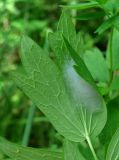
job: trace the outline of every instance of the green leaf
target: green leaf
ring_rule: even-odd
[[[49,38],[52,42],[52,47],[55,54],[55,61],[51,60],[45,52],[37,45],[32,40],[25,36],[22,40],[21,58],[22,58],[23,65],[27,73],[28,74],[22,74],[18,72],[13,73],[13,79],[17,84],[26,94],[34,103],[47,117],[59,133],[69,140],[77,142],[84,141],[88,136],[93,137],[97,136],[103,128],[106,122],[106,107],[104,102],[101,96],[97,93],[93,87],[80,76],[77,73],[72,65],[72,59],[63,39],[62,34],[66,36],[72,45],[76,50],[76,51],[80,49],[79,45],[80,39],[78,42],[77,39],[78,39],[70,16],[67,11],[62,13],[59,23],[58,28],[58,32],[52,35],[54,36]],[[56,34],[59,37],[55,37]]]
[[[80,102],[76,103],[72,100],[72,97],[70,97],[67,90],[63,79],[62,78],[62,73],[51,59],[37,46],[36,43],[27,37],[23,37],[22,42],[22,51],[21,55],[23,64],[26,70],[27,70],[27,74],[22,74],[18,72],[13,72],[12,75],[13,78],[16,83],[26,94],[43,113],[47,116],[50,121],[61,135],[62,135],[70,140],[78,142],[83,141],[84,141],[87,135],[92,136],[92,137],[96,136],[100,133],[104,126],[106,122],[106,108],[104,103],[102,99],[96,100],[95,102],[96,95],[94,95],[92,102],[93,103],[97,104],[102,106],[102,110],[99,112],[95,113],[89,112],[85,109],[85,105]],[[74,79],[70,79],[76,89],[78,84],[75,84],[73,81],[75,78],[77,82],[80,82],[84,84],[86,83],[80,78],[77,80],[77,76],[75,70],[71,67],[71,71],[76,77],[72,77],[72,75],[69,75]],[[90,97],[85,101],[90,101]],[[87,92],[87,90],[85,91],[83,92]],[[72,94],[74,90],[73,89]],[[68,70],[69,72],[69,67]]]
[[[1,137],[0,138],[0,151],[4,153],[6,155],[13,159],[18,160],[63,160],[62,152],[54,152],[47,149],[37,149],[29,147],[23,147],[14,143],[12,143],[6,140]]]
[[[65,64],[70,62],[72,58],[71,55],[69,48],[67,48],[67,47],[62,36],[62,35],[66,37],[67,38],[69,42],[72,46],[77,52],[77,53],[82,55],[83,53],[82,54],[83,46],[81,49],[82,42],[81,44],[80,34],[76,35],[76,32],[70,16],[67,11],[63,11],[63,12],[60,19],[58,26],[58,31],[55,33],[49,34],[49,42],[53,51],[54,51],[57,62],[62,70],[64,70],[64,68],[63,68]],[[85,64],[80,60],[82,65],[83,65],[86,71],[84,74],[82,71],[82,74],[86,77],[90,77],[91,80],[88,81],[92,82],[93,80],[90,74],[87,70],[88,70],[85,66]],[[88,73],[88,76],[85,76],[85,74],[87,75]],[[93,81],[93,85],[95,85],[94,83]],[[84,69],[83,70],[84,72]]]
[[[78,144],[74,142],[69,141],[66,139],[65,139],[63,147],[64,151],[64,160],[85,160],[81,153],[80,152],[78,146]]]
[[[75,5],[71,5],[63,6],[64,8],[71,9],[83,10],[95,7],[99,7],[99,4],[96,2],[85,2],[83,3],[83,2]]]
[[[49,42],[51,47],[54,52],[56,60],[56,61],[58,64],[60,68],[64,67],[65,62],[70,60],[72,58],[69,55],[68,51],[65,46],[62,36],[62,34],[65,35],[73,46],[74,47],[78,50],[79,50],[79,47],[80,37],[77,37],[74,25],[73,25],[70,14],[69,15],[67,10],[66,12],[65,10],[63,11],[58,24],[57,31],[56,33],[50,33],[49,36]]]
[[[119,126],[119,95],[118,97],[110,101],[107,105],[107,113],[108,117],[107,122],[103,130],[100,135],[100,139],[103,146],[106,145],[106,147],[109,143],[113,135]]]
[[[58,28],[60,31],[60,33],[58,32],[49,36],[49,40],[51,47],[53,50],[54,51],[56,60],[60,67],[64,78],[66,82],[67,80],[67,84],[70,84],[70,88],[69,86],[66,87],[71,89],[70,93],[75,100],[76,101],[85,105],[89,110],[98,109],[100,108],[100,97],[93,87],[88,84],[85,80],[89,82],[97,89],[97,88],[93,79],[91,75],[83,61],[76,53],[73,55],[76,55],[75,59],[78,61],[80,68],[80,73],[81,77],[77,76],[75,72],[72,67],[73,66],[72,61],[73,56],[72,58],[71,56],[74,51],[75,53],[74,48],[82,57],[82,49],[81,49],[77,46],[81,46],[80,42],[80,38],[77,36],[76,35],[74,27],[72,23],[71,17],[69,16],[67,12],[64,11],[60,19],[60,24],[59,22]],[[71,46],[67,43],[69,47],[68,48],[64,42],[62,35],[62,34],[67,38],[73,47],[74,47],[73,52],[70,51]],[[72,82],[70,81],[75,81],[76,85],[72,85]],[[58,38],[60,37],[60,41],[58,41]],[[67,22],[69,24],[71,25],[67,25]],[[59,36],[56,36],[57,33]],[[76,79],[74,78],[71,77],[76,77]],[[81,79],[84,78],[84,80]],[[87,101],[85,100],[86,98],[87,100]],[[97,102],[97,103],[94,102],[98,101]],[[69,26],[71,27],[66,27]],[[76,66],[75,67],[77,70]],[[66,31],[67,29],[67,33]],[[68,76],[68,80],[67,78]],[[82,86],[83,84],[83,88]],[[73,90],[72,88],[73,86]]]
[[[76,35],[76,33],[74,25],[72,21],[71,16],[68,10],[63,10],[63,11],[59,20],[57,28],[58,32],[62,33],[63,34],[67,37],[70,42],[74,43],[73,40],[75,39]]]
[[[74,67],[77,71],[82,78],[83,76],[84,80],[85,80],[90,83],[90,84],[96,88],[96,86],[92,76],[89,71],[85,64],[81,58],[72,47],[69,43],[67,39],[63,36],[65,44],[72,58],[76,64],[75,66],[74,64]]]
[[[76,34],[76,41],[74,47],[78,54],[79,55],[81,56],[79,57],[83,57],[85,51],[85,47],[83,38],[83,34],[81,32],[78,32],[77,36]],[[64,43],[64,40],[63,41]]]
[[[119,19],[119,15],[118,14],[108,19],[101,24],[101,26],[99,26],[97,30],[96,29],[95,33],[101,34],[108,29],[114,26],[116,26]]]
[[[74,114],[71,110],[72,106],[70,103],[69,98],[66,92],[65,87],[62,80],[60,71],[59,70],[55,64],[42,52],[41,51],[40,46],[38,50],[38,46],[32,40],[27,37],[23,37],[22,42],[22,51],[21,55],[23,64],[25,68],[28,73],[28,75],[23,75],[17,72],[12,74],[14,80],[18,85],[31,99],[46,115],[60,133],[61,134],[65,136],[74,140],[74,139],[78,141],[82,140],[82,136],[80,135],[80,131],[78,127],[80,124],[77,119],[78,118],[74,118],[74,122],[72,124],[72,117],[75,117],[75,110]],[[69,112],[66,111],[69,110]]]
[[[118,160],[119,158],[119,127],[112,138],[111,142],[110,143],[107,151],[106,160]]]
[[[115,28],[113,29],[112,40],[112,70],[115,71],[113,70],[118,70],[119,68],[119,60],[118,62],[119,56],[119,47],[118,43],[119,39],[119,31]],[[110,46],[109,48],[110,44],[110,39],[109,41],[107,53],[107,62],[110,67]]]
[[[57,31],[56,33],[50,33],[49,36],[49,41],[52,51],[53,49],[55,60],[61,69],[63,69],[63,68],[65,64],[66,63],[70,61],[71,61],[71,57],[69,51],[67,49],[63,39],[62,34],[66,37],[72,46],[74,47],[78,54],[80,54],[82,56],[84,51],[84,47],[83,40],[82,36],[80,32],[77,35],[76,33],[74,25],[72,22],[72,20],[70,14],[66,11],[65,10],[63,11],[58,24]]]
[[[87,51],[84,55],[84,61],[87,67],[92,75],[94,79],[95,80],[99,82],[101,81],[102,82],[108,82],[109,80],[109,71],[105,60],[103,56],[103,52],[102,54],[101,51],[99,49],[95,48],[94,49]]]
[[[106,4],[105,2],[104,9],[107,10],[108,10],[112,12],[116,12],[119,11],[119,1],[117,0],[108,0]]]
[[[66,44],[65,46],[64,40],[62,36],[62,34],[67,38],[70,43],[77,52],[78,54],[82,56],[82,50],[81,45],[80,36],[76,35],[76,33],[72,20],[67,11],[64,11],[61,16],[58,26],[58,32],[55,33],[50,35],[49,38],[50,45],[54,52],[56,57],[55,57],[61,69],[61,71],[64,75],[63,76],[68,85],[66,85],[71,95],[75,100],[75,102],[84,104],[87,109],[92,111],[94,108],[98,108],[98,107],[100,104],[100,97],[90,85],[84,80],[80,77],[76,75],[75,71],[72,67],[72,62],[70,49],[67,49]],[[81,63],[81,67],[79,67],[83,70],[81,75],[85,80],[86,75],[90,77],[90,83],[92,83],[95,87],[94,79],[93,81],[92,77],[82,60],[80,58]],[[83,73],[84,69],[85,67],[86,72]],[[72,82],[75,82],[73,85]],[[76,58],[77,59],[81,57]],[[97,102],[97,103],[94,102],[98,101]],[[87,98],[87,102],[86,100]]]
[[[94,0],[97,2],[102,5],[106,3],[108,0]]]

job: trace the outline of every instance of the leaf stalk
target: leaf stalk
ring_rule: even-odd
[[[98,158],[92,144],[90,139],[88,135],[86,138],[86,139],[90,148],[91,151],[95,160],[98,160]]]

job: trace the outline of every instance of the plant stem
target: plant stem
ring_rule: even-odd
[[[110,74],[109,87],[111,85],[113,78],[113,51],[112,47],[113,43],[113,27],[112,30],[110,40],[109,50],[110,56]]]
[[[76,9],[72,9],[71,12],[71,16],[73,17],[72,21],[73,21],[74,25],[76,25],[76,18],[73,18],[76,17],[77,13],[77,10]],[[77,0],[72,0],[74,1],[69,1],[69,5],[76,5],[77,4]]]
[[[35,105],[31,105],[31,107],[29,109],[27,120],[24,132],[22,143],[23,146],[27,146],[28,144],[31,131],[33,119],[35,111],[35,107],[36,109]]]
[[[98,160],[98,158],[96,154],[90,139],[87,128],[86,121],[86,117],[83,116],[83,114],[82,114],[84,123],[85,135],[86,139],[91,151],[94,158],[94,160]]]
[[[90,148],[91,151],[95,160],[98,160],[98,158],[93,147],[90,139],[88,135],[86,138],[86,139]]]

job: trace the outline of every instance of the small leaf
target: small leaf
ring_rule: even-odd
[[[119,158],[119,127],[112,138],[111,142],[110,143],[107,151],[106,160],[118,160]]]
[[[83,57],[85,49],[84,41],[83,38],[83,34],[80,32],[78,32],[77,36],[76,34],[76,39],[75,46],[74,47],[78,54],[79,55],[81,56],[79,57]],[[63,39],[63,41],[64,41],[64,40]]]
[[[94,32],[97,33],[102,34],[103,32],[115,25],[117,25],[117,23],[119,19],[119,15],[116,15],[108,19],[101,24],[101,26],[99,26],[97,30]]]
[[[71,59],[67,50],[64,43],[62,36],[63,33],[68,39],[73,46],[74,47],[78,49],[79,45],[79,41],[80,39],[77,40],[77,37],[74,25],[73,26],[72,20],[70,14],[67,13],[69,12],[64,10],[62,13],[58,24],[57,31],[56,33],[50,33],[49,36],[49,42],[51,47],[54,52],[55,56],[56,59],[55,59],[60,68],[63,68],[65,62]]]
[[[112,40],[112,47],[111,45],[112,49],[112,70],[115,71],[113,70],[118,70],[119,68],[119,44],[118,46],[119,38],[119,32],[115,27],[113,30],[112,39],[109,40],[109,42],[107,52],[107,62],[110,69],[110,57],[111,59],[110,54],[110,40]]]
[[[65,44],[72,58],[76,64],[75,66],[74,66],[79,73],[81,77],[82,77],[93,86],[96,88],[96,86],[91,74],[90,73],[82,59],[80,57],[72,47],[69,43],[67,39],[63,36]]]
[[[82,10],[91,8],[95,7],[99,7],[99,4],[96,2],[85,2],[83,3],[84,2],[77,4],[73,5],[61,6],[68,9],[73,9]]]
[[[102,54],[101,51],[99,49],[95,48],[95,49],[88,51],[84,54],[84,61],[86,65],[93,77],[95,81],[102,82],[108,82],[109,80],[109,72],[108,68],[106,64],[106,62],[103,56],[103,52]]]
[[[63,147],[64,149],[64,160],[85,160],[81,153],[80,152],[78,146],[78,144],[74,142],[69,141],[66,139],[65,139]]]
[[[47,149],[37,149],[29,147],[23,147],[14,143],[12,143],[6,140],[1,137],[0,138],[0,151],[4,153],[6,155],[13,159],[18,160],[63,160],[62,152],[54,152]]]

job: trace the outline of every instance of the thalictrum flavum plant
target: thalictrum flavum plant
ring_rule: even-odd
[[[112,99],[113,99],[119,95],[119,75],[118,77],[119,64],[119,0],[106,0],[92,0],[73,5],[63,6],[64,8],[59,21],[56,33],[49,33],[48,39],[53,55],[53,59],[46,50],[44,50],[31,39],[27,36],[23,36],[21,42],[21,50],[20,54],[24,71],[19,70],[11,72],[12,78],[17,85],[45,115],[57,131],[62,136],[63,148],[61,151],[51,151],[48,149],[37,149],[21,146],[10,142],[1,137],[0,138],[0,150],[6,155],[13,159],[20,160],[95,160],[119,160],[119,129],[116,131],[108,145],[104,144],[101,137],[107,137],[108,132],[104,132],[107,119],[107,109],[106,104]],[[76,33],[75,27],[72,20],[69,10],[74,9],[80,11],[89,9],[90,8],[98,8],[99,10],[92,13],[88,11],[80,14],[76,19],[81,20],[94,20],[103,17],[105,21],[94,31],[97,36],[110,29],[111,32],[105,58],[101,50],[95,47],[90,50],[83,50],[83,45],[81,41],[80,33]]]

